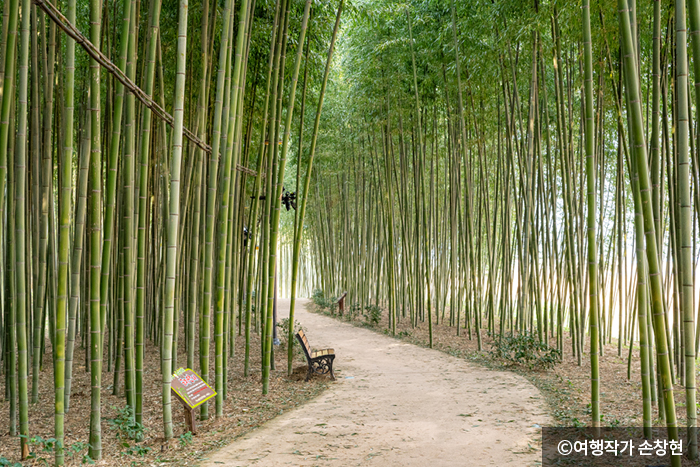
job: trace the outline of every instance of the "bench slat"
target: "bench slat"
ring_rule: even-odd
[[[314,358],[321,356],[332,355],[334,355],[334,349],[325,349],[317,351],[312,352],[311,357]]]
[[[304,330],[299,330],[297,334],[298,334],[299,337],[304,348],[306,354],[309,355],[313,352],[312,351],[308,342],[308,340],[303,331]]]

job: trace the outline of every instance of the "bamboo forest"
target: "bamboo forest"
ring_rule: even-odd
[[[684,449],[663,465],[698,465],[696,361],[700,344],[700,244],[700,0],[0,0],[0,466],[47,465],[372,465],[487,465],[507,454],[515,465],[543,465],[544,427],[640,427],[646,440],[660,427]],[[172,386],[186,368],[213,397],[191,405]],[[495,451],[457,463],[453,460],[488,441]],[[423,429],[435,430],[433,445],[419,441]]]

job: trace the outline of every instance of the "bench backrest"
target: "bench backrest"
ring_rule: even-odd
[[[311,353],[311,349],[306,336],[303,330],[300,330],[296,333],[296,337],[304,351],[305,355],[307,359],[310,359]]]

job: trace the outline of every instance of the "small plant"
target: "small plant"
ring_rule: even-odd
[[[192,442],[193,438],[193,434],[189,431],[185,433],[184,433],[179,436],[179,443],[181,447],[184,447],[188,445]]]
[[[133,409],[128,406],[118,409],[114,407],[117,411],[117,416],[113,419],[108,419],[111,428],[118,430],[120,439],[122,440],[122,447],[127,449],[120,454],[131,456],[143,456],[152,450],[150,447],[140,446],[131,446],[127,440],[134,440],[138,441],[143,440],[146,430],[143,424],[136,422],[133,416]],[[95,463],[92,459],[84,456],[83,463]]]
[[[119,431],[120,437],[133,440],[143,440],[146,429],[143,424],[136,422],[133,416],[133,409],[128,406],[117,410],[117,416],[113,419],[108,419],[112,429],[115,429]]]
[[[278,335],[280,339],[283,346],[286,342],[289,331],[289,318],[285,318],[280,320],[277,324],[277,326],[279,329]],[[295,320],[294,323],[294,329],[293,327],[294,332],[298,332],[300,330],[306,332],[306,330],[299,322]]]
[[[39,455],[41,453],[49,453],[54,451],[57,447],[61,447],[61,442],[54,438],[43,439],[41,436],[35,436],[31,437],[24,435],[20,435],[20,438],[24,438],[27,442],[31,449],[28,458],[35,461],[34,463],[39,462],[45,465],[49,465],[48,461]],[[38,454],[36,448],[39,448]],[[0,464],[0,466],[4,464]]]
[[[142,457],[152,450],[152,448],[144,446],[138,446],[128,447],[127,447],[126,451],[123,452],[123,454]],[[127,445],[128,446],[128,443],[126,443]]]
[[[312,300],[317,307],[321,309],[324,309],[328,307],[328,302],[325,296],[323,291],[320,289],[315,289],[312,294]]]
[[[501,360],[511,365],[521,365],[526,366],[531,370],[535,368],[542,369],[551,369],[556,364],[561,361],[561,354],[558,349],[552,348],[541,342],[532,333],[524,333],[514,336],[499,336],[491,345],[490,355],[494,358]]]
[[[573,418],[572,421],[572,425],[577,428],[581,428],[586,427],[586,424],[580,421],[576,418]]]
[[[61,448],[62,444],[60,440],[53,438],[44,439],[40,436],[28,437],[24,435],[19,436],[28,439],[29,446],[41,448],[38,452],[49,453]],[[73,458],[89,448],[89,444],[78,441],[64,447],[64,454]],[[12,463],[3,457],[0,457],[0,467],[21,467],[20,463]],[[48,465],[48,461],[42,457],[38,456],[36,451],[30,451],[29,458],[37,462],[41,462]],[[82,458],[82,463],[95,464],[86,452]]]
[[[362,310],[361,304],[355,303],[348,308],[347,316],[347,320],[349,321],[353,321],[361,314]]]
[[[365,306],[365,311],[364,315],[367,323],[371,326],[375,326],[379,324],[382,314],[382,310],[378,305],[374,304],[375,305],[369,305]]]
[[[315,289],[312,294],[312,300],[318,309],[326,313],[333,313],[337,307],[337,303],[335,299],[326,297],[324,292],[320,289]]]
[[[18,462],[13,462],[9,460],[4,457],[0,456],[0,467],[22,467],[22,465]]]
[[[21,439],[22,438],[28,439],[29,446],[35,446],[41,448],[41,452],[53,452],[56,447],[61,447],[61,442],[54,438],[43,439],[41,436],[36,436],[28,437],[24,435],[20,435]]]
[[[66,446],[64,452],[72,457],[74,457],[82,452],[87,450],[89,446],[87,443],[81,442],[78,441],[70,445]]]
[[[277,326],[279,329],[279,334],[280,342],[282,349],[287,349],[287,340],[289,329],[289,318],[285,318],[281,319]],[[305,360],[304,353],[297,339],[295,337],[293,340],[293,344],[295,348],[294,352],[300,362]],[[302,331],[306,332],[306,330],[299,322],[295,320],[294,329],[295,332]]]

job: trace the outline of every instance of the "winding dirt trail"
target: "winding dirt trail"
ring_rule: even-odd
[[[539,427],[549,422],[539,391],[523,378],[513,373],[492,371],[438,351],[419,347],[304,310],[307,301],[302,300],[297,309],[296,318],[306,329],[310,343],[316,348],[333,347],[336,353],[335,368],[337,381],[322,395],[297,409],[279,416],[210,456],[201,466],[370,466],[475,466],[504,465],[523,466],[538,465],[541,460]],[[278,301],[279,317],[288,316],[289,300]]]

